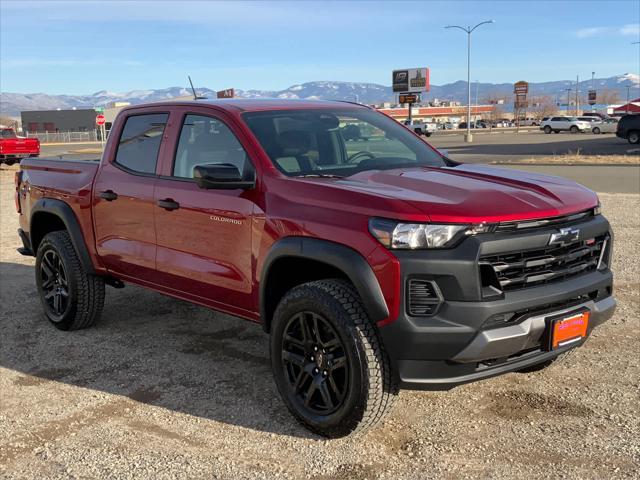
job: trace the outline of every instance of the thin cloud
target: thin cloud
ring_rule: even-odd
[[[620,28],[619,33],[622,35],[636,36],[636,37],[640,36],[640,24],[628,24]]]
[[[590,27],[577,30],[574,34],[579,38],[586,38],[607,35],[616,35],[632,36],[630,35],[639,36],[640,34],[640,24],[628,24],[618,27],[607,27],[603,26],[595,27]]]

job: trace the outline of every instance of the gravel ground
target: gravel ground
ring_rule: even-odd
[[[292,420],[278,396],[268,367],[267,338],[258,326],[131,286],[123,290],[109,289],[102,321],[93,329],[69,333],[59,332],[44,320],[34,284],[33,258],[18,255],[17,220],[13,203],[13,173],[15,167],[1,169],[0,291],[2,332],[0,338],[0,476],[7,478],[218,478],[225,479],[286,478],[339,479],[464,478],[637,478],[640,461],[640,304],[640,195],[601,195],[604,211],[615,227],[616,238],[615,273],[619,310],[609,322],[596,330],[586,345],[540,373],[508,375],[444,392],[402,392],[394,414],[380,427],[357,438],[328,441],[307,433]]]

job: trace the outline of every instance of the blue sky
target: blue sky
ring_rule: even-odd
[[[470,25],[492,18],[496,23],[480,27],[472,36],[472,81],[490,82],[535,81],[588,78],[593,70],[599,78],[640,70],[640,46],[630,44],[640,40],[640,1],[457,1],[389,2],[341,1],[307,2],[105,1],[28,1],[0,0],[0,90],[4,92],[88,94],[99,90],[122,91],[187,85],[186,74],[191,74],[197,85],[213,88],[280,89],[311,80],[338,80],[390,84],[391,69],[428,65],[434,85],[466,79],[466,35],[460,30],[442,28],[447,24]]]

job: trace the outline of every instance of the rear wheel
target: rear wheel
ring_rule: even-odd
[[[627,138],[629,143],[632,144],[636,144],[640,143],[640,132],[636,130],[634,130],[629,132]]]
[[[550,134],[552,130],[550,126],[549,127],[548,125],[544,127],[544,133],[546,134]]]
[[[594,127],[592,131],[595,134],[600,134],[601,132],[600,128],[598,127]]]
[[[36,258],[36,282],[38,290],[47,318],[60,330],[75,330],[91,326],[100,316],[104,303],[104,280],[100,277],[89,274],[85,271],[68,234],[66,231],[54,231],[46,235],[40,243]]]
[[[577,126],[574,125],[570,127],[570,132],[574,134],[577,133],[578,133],[579,130]]]
[[[295,418],[308,429],[323,436],[335,438],[362,431],[380,422],[391,408],[398,391],[397,384],[393,379],[389,359],[380,341],[376,327],[368,318],[354,289],[349,283],[339,280],[320,280],[300,285],[287,293],[278,306],[274,315],[271,336],[271,362],[276,385],[286,405]]]

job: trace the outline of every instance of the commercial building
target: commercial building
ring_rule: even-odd
[[[36,133],[79,132],[87,132],[95,130],[95,123],[96,111],[93,109],[73,109],[71,110],[55,110],[25,111],[21,112],[21,119],[23,132]]]

